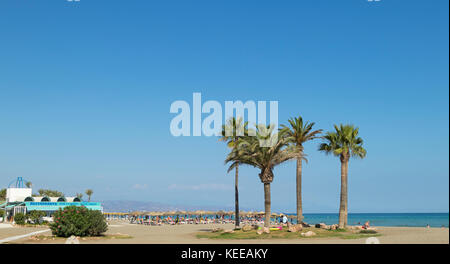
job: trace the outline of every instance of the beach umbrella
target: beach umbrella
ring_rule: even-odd
[[[215,214],[219,215],[223,215],[227,214],[225,211],[221,210],[215,213]]]
[[[154,214],[152,215],[157,216],[161,216],[161,212],[157,211],[156,211],[152,213]]]
[[[291,219],[296,218],[296,215],[287,215],[287,217]]]
[[[202,210],[199,210],[195,211],[195,214],[198,215],[204,215],[205,213],[206,212]]]

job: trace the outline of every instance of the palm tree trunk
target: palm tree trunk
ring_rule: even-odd
[[[271,196],[270,187],[270,183],[264,183],[264,190],[265,208],[265,218],[264,225],[265,227],[269,227],[270,225],[271,207]]]
[[[341,189],[340,200],[339,221],[339,228],[345,228],[347,224],[348,210],[348,185],[347,187],[348,179],[348,161],[349,160],[345,159],[341,161]]]
[[[240,223],[239,210],[239,200],[238,183],[238,174],[239,172],[238,168],[238,164],[235,169],[235,226],[238,227],[239,227]]]
[[[297,223],[299,224],[301,223],[303,219],[302,208],[302,161],[300,157],[298,158],[297,159],[297,167],[296,180],[297,208]]]
[[[348,219],[348,167],[349,161],[347,160],[344,165],[345,171],[345,195],[344,199],[345,203],[344,210],[344,227],[347,227]]]

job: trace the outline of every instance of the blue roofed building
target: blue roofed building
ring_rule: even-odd
[[[98,210],[103,212],[103,208],[100,202],[85,202],[79,197],[67,197],[63,196],[59,197],[37,196],[33,196],[32,189],[25,186],[22,177],[18,177],[17,180],[10,183],[6,191],[6,200],[0,204],[0,208],[5,211],[5,216],[2,221],[14,221],[14,216],[18,213],[25,213],[32,211],[44,211],[47,217],[51,217],[55,211],[68,206],[82,206],[92,210]]]

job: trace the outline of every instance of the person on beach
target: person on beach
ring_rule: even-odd
[[[368,221],[363,225],[363,229],[368,229],[370,226],[370,222]]]
[[[288,220],[289,219],[285,216],[287,215],[283,215],[282,220],[283,224],[287,224]]]

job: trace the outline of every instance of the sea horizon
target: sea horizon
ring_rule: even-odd
[[[449,212],[399,212],[393,213],[369,212],[361,213],[348,213],[348,225],[356,225],[363,224],[367,221],[369,221],[371,226],[400,227],[425,227],[428,225],[431,227],[449,227]],[[328,225],[337,224],[339,220],[339,212],[329,213],[324,213],[303,213],[304,219],[303,221],[309,224],[313,224],[324,223]],[[218,212],[219,211],[225,211],[229,212],[234,210],[228,208],[220,210],[212,210],[200,207],[196,208],[197,209],[188,210],[180,208],[175,209],[174,207],[168,208],[161,210],[150,209],[146,210],[142,208],[139,210],[105,210],[105,212],[127,212],[134,211],[149,212],[160,211],[164,212],[177,211],[193,212],[199,210]],[[282,213],[286,215],[295,215],[295,213],[279,210],[274,210],[273,213]],[[256,211],[262,211],[260,210],[241,210],[241,212]],[[292,219],[293,223],[296,223],[296,218]],[[216,208],[221,208],[220,206],[216,206]]]
[[[354,225],[363,224],[367,221],[370,221],[370,226],[403,227],[425,227],[428,225],[431,227],[449,227],[449,212],[443,213],[348,213],[348,225]],[[304,213],[304,222],[311,224],[323,223],[328,224],[334,224],[338,223],[339,213]],[[288,215],[296,215],[294,214],[285,213]]]

